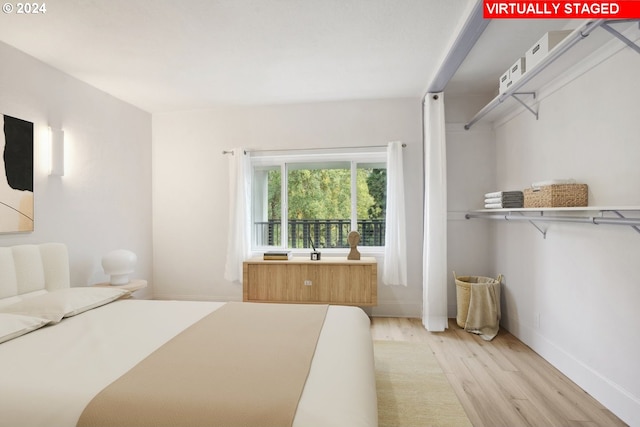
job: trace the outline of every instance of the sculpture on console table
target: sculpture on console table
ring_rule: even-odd
[[[357,246],[360,241],[360,233],[356,231],[351,231],[348,235],[348,242],[350,246],[350,251],[347,258],[349,260],[360,260],[360,253],[357,249]]]

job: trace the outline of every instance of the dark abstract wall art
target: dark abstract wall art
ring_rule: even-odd
[[[33,231],[34,227],[33,213],[34,209],[33,167],[34,161],[34,128],[33,123],[3,114],[2,132],[0,136],[0,145],[3,155],[0,165],[0,233]]]

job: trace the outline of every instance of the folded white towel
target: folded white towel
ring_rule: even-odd
[[[502,203],[491,203],[489,204],[485,204],[485,209],[499,209],[503,208],[503,207]]]
[[[496,192],[487,193],[484,195],[485,199],[498,198],[502,196],[502,192],[500,191]]]
[[[486,198],[484,201],[485,204],[489,204],[502,203],[502,199],[501,197],[498,197],[494,198]]]

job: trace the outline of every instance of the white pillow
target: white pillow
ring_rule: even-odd
[[[25,299],[49,293],[47,290],[38,290],[19,295],[0,299],[0,308],[17,303]]]
[[[46,319],[16,314],[0,313],[0,343],[7,341],[25,334],[41,327],[49,323],[50,321]]]
[[[17,302],[19,302],[23,299],[18,296],[11,296],[13,297],[9,297],[1,299],[0,300],[0,309],[3,307],[14,304]]]
[[[111,302],[123,296],[130,294],[127,290],[103,287],[76,287],[51,291],[46,294],[29,298],[8,306],[0,308],[0,312],[19,314],[47,319],[53,323],[57,323],[65,317],[70,317]]]

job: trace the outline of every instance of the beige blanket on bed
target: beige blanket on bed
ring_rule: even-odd
[[[98,394],[85,409],[78,422],[78,427],[101,426],[174,426],[274,427],[291,426],[310,366],[328,306],[236,303],[228,303],[179,334]]]

